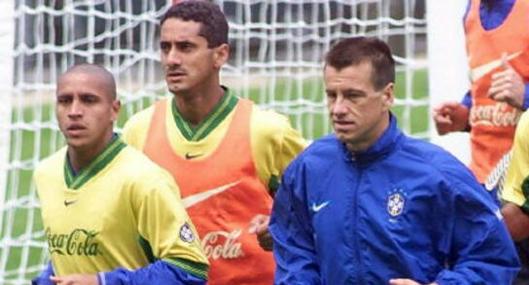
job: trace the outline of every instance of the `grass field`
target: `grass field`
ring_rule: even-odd
[[[53,115],[51,105],[46,104],[42,106],[33,106],[29,105],[21,109],[13,110],[13,122],[19,122],[20,128],[12,130],[10,158],[13,170],[9,171],[7,189],[4,199],[7,203],[5,211],[1,213],[2,225],[0,229],[0,266],[6,266],[0,269],[4,272],[0,279],[0,284],[15,284],[15,279],[32,277],[40,270],[39,266],[45,257],[42,247],[44,241],[42,235],[38,235],[41,231],[40,213],[35,203],[34,190],[31,186],[32,171],[36,162],[49,154],[63,144],[60,134],[47,125],[40,125],[35,122],[50,122]],[[295,104],[291,106],[274,106],[280,111],[289,111],[301,114],[289,116],[295,127],[302,131],[305,137],[315,139],[328,133],[330,129],[324,111],[324,103],[323,84],[320,79],[306,81],[299,85],[292,82],[279,82],[270,90],[251,89],[248,93],[249,97],[256,101],[263,97],[263,93],[270,94],[274,97],[274,102],[281,102],[285,95],[285,89],[291,94],[304,94],[304,100],[315,102],[317,106],[313,107],[314,112],[309,112],[311,108],[305,110]],[[427,133],[428,127],[428,106],[424,105],[409,107],[399,106],[394,106],[393,111],[397,116],[401,125],[407,133],[414,135]],[[423,70],[413,74],[410,87],[413,100],[419,100],[427,98],[427,72]],[[400,101],[405,99],[407,79],[403,73],[397,73],[396,98]],[[129,114],[124,113],[119,117],[118,125],[122,126]],[[403,117],[410,118],[404,123]],[[16,161],[21,164],[12,164]],[[9,242],[11,246],[6,247]],[[18,273],[23,273],[22,277]]]

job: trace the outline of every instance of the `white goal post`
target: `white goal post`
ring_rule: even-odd
[[[38,274],[48,260],[47,245],[40,219],[39,204],[31,178],[35,164],[64,144],[53,113],[54,84],[59,74],[74,63],[91,62],[103,65],[114,74],[118,82],[118,92],[123,105],[118,125],[119,130],[130,115],[150,105],[156,98],[167,95],[158,53],[159,19],[171,4],[169,0],[0,0],[0,60],[2,64],[0,121],[0,284],[11,285],[28,284],[28,280]],[[397,64],[397,97],[394,110],[404,130],[414,136],[427,139],[432,137],[430,114],[432,95],[447,98],[445,91],[459,76],[447,77],[440,83],[434,78],[447,75],[465,64],[444,71],[436,69],[446,63],[454,49],[464,49],[463,43],[435,46],[438,40],[445,41],[443,30],[433,28],[427,20],[437,24],[445,25],[444,33],[451,34],[446,23],[461,24],[461,16],[447,3],[466,2],[458,0],[214,0],[222,7],[230,23],[230,43],[232,50],[229,62],[222,71],[222,82],[242,97],[249,97],[265,108],[271,108],[288,115],[292,123],[307,139],[314,139],[331,132],[326,112],[322,80],[322,57],[336,39],[358,35],[377,36],[387,41],[392,48]],[[458,101],[466,89],[454,85],[449,92]],[[446,15],[441,23],[432,16],[438,13]],[[447,59],[437,59],[438,52]]]
[[[454,0],[439,1],[437,0],[428,0],[427,4],[428,36],[429,87],[430,109],[443,102],[450,101],[461,101],[464,94],[470,88],[463,27],[463,17],[468,1]],[[459,132],[457,133],[452,133],[442,136],[437,135],[435,128],[430,128],[430,137],[431,141],[442,146],[453,154],[466,164],[470,163],[470,139],[468,133]]]

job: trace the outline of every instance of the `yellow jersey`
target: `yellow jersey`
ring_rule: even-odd
[[[116,137],[93,162],[75,175],[72,170],[67,158],[67,147],[63,148],[39,164],[34,173],[34,179],[41,205],[41,212],[52,265],[57,276],[79,273],[91,274],[113,270],[119,266],[132,270],[145,266],[159,259],[170,263],[196,276],[207,278],[208,261],[203,252],[195,227],[191,222],[180,200],[178,188],[170,175],[138,151],[124,144],[120,139]]]
[[[529,212],[529,112],[524,112],[520,119],[515,134],[512,150],[512,157],[508,169],[502,194],[502,198],[507,201],[515,204],[523,208],[527,212]]]

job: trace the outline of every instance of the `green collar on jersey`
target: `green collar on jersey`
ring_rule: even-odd
[[[111,162],[126,145],[117,135],[114,135],[111,141],[105,148],[89,165],[82,169],[76,174],[72,168],[69,159],[68,155],[67,153],[64,165],[64,176],[65,182],[69,189],[77,190],[89,180],[96,175],[107,165]]]
[[[225,94],[216,105],[212,111],[208,115],[197,127],[193,127],[185,120],[177,109],[174,97],[171,99],[172,113],[176,125],[184,137],[189,141],[198,141],[204,138],[212,132],[230,113],[236,107],[239,98],[231,94],[228,89],[223,87]]]

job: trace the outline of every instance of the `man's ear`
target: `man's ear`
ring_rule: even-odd
[[[222,44],[217,47],[214,48],[214,55],[213,53],[214,61],[214,67],[218,69],[219,69],[227,62],[229,57],[230,49],[228,44]]]
[[[382,92],[383,99],[382,97],[384,107],[388,110],[393,106],[394,100],[394,84],[393,82],[389,82],[384,88]]]
[[[111,120],[114,122],[116,122],[118,118],[120,109],[121,107],[121,103],[119,99],[115,99],[112,103],[111,109],[112,107],[112,113]]]

